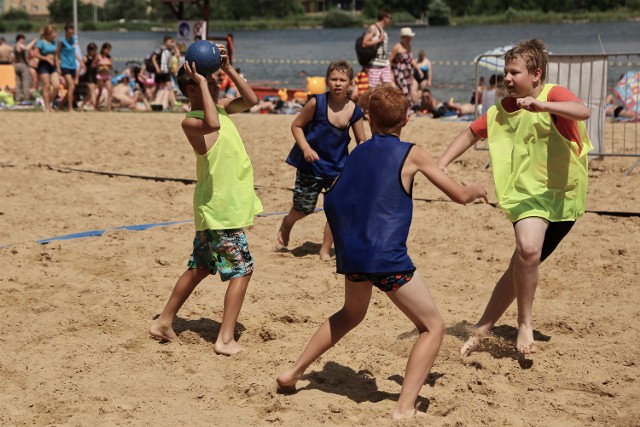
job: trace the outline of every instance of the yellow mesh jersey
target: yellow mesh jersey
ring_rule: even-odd
[[[247,154],[238,131],[226,112],[221,107],[217,107],[220,123],[217,141],[209,151],[203,155],[196,154],[196,164],[197,182],[193,201],[195,226],[198,231],[207,229],[218,230],[241,228],[253,224],[254,217],[264,209],[254,190],[254,180],[252,164]],[[185,116],[204,119],[204,112],[196,109]]]
[[[488,142],[496,192],[499,205],[510,221],[514,222],[527,217],[540,217],[552,222],[574,220],[583,215],[585,210],[588,175],[587,161],[589,153],[593,148],[583,120],[578,122],[580,140],[579,144],[563,137],[555,126],[549,113],[535,113],[520,109],[512,113],[507,112],[499,101],[487,111]],[[547,101],[548,93],[554,85],[546,84],[537,99],[543,102]]]

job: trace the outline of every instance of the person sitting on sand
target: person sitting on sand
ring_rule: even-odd
[[[422,95],[420,105],[414,108],[418,115],[430,115],[434,118],[439,118],[445,116],[460,116],[474,114],[476,105],[468,103],[460,104],[454,102],[452,97],[449,102],[440,103],[436,100],[431,93],[430,89],[422,89]]]
[[[371,299],[373,285],[381,290],[415,325],[418,331],[418,337],[409,356],[401,390],[392,417],[398,419],[416,415],[416,400],[439,351],[445,332],[444,322],[422,276],[418,273],[407,252],[407,239],[411,223],[413,205],[411,195],[415,175],[419,172],[455,202],[465,204],[481,198],[486,199],[486,190],[478,183],[458,184],[446,175],[427,152],[414,144],[400,141],[401,130],[408,122],[409,101],[400,90],[389,87],[381,87],[372,92],[369,105],[370,121],[373,137],[355,148],[348,158],[342,172],[326,196],[324,205],[331,230],[335,238],[337,273],[345,275],[345,305],[321,325],[296,361],[276,378],[281,393],[294,392],[296,384],[308,367],[364,319]]]
[[[130,82],[130,78],[125,75],[120,80],[112,89],[113,103],[118,108],[124,108],[132,110],[147,111],[151,111],[151,107],[144,94],[137,90],[131,92]],[[142,102],[142,106],[138,104]]]
[[[517,300],[518,316],[517,351],[523,355],[535,352],[532,310],[539,274],[539,266],[555,249],[572,228],[576,220],[585,213],[588,174],[587,159],[592,146],[583,121],[590,117],[590,110],[578,97],[562,86],[545,83],[548,56],[543,42],[537,38],[519,43],[505,54],[505,74],[504,81],[508,96],[492,106],[468,128],[455,138],[438,161],[439,166],[445,170],[447,166],[482,138],[487,138],[498,204],[512,224],[515,236],[515,248],[508,267],[496,285],[483,314],[473,329],[473,335],[465,342],[460,351],[463,356],[468,356],[479,344],[482,336],[490,330],[513,302]]]
[[[353,80],[353,70],[347,62],[342,60],[332,62],[327,69],[326,82],[329,90],[323,94],[316,95],[307,102],[293,122],[291,128],[295,142],[286,162],[297,168],[292,207],[281,223],[277,237],[278,243],[284,247],[288,246],[291,230],[297,221],[314,212],[320,192],[329,188],[340,173],[348,154],[348,146],[351,140],[349,130],[352,126],[357,145],[365,139],[362,109],[355,104],[348,96],[348,90]],[[325,225],[323,241],[319,255],[322,260],[330,260],[330,249],[333,241],[328,225]]]
[[[619,120],[636,120],[640,119],[640,113],[635,112],[627,109],[621,105],[616,105],[614,99],[613,95],[609,94],[606,98],[605,113],[607,117],[612,117]]]
[[[234,99],[226,98],[218,99],[219,89],[213,74],[205,77],[197,73],[194,64],[185,63],[179,70],[177,78],[180,90],[189,100],[192,109],[182,122],[182,128],[193,149],[197,162],[197,181],[194,198],[195,235],[193,250],[187,269],[178,280],[166,305],[159,317],[153,322],[149,330],[151,336],[162,341],[172,342],[179,339],[171,326],[180,308],[202,280],[219,270],[222,281],[229,281],[224,300],[224,311],[219,333],[213,350],[218,354],[231,355],[243,350],[234,337],[236,324],[254,267],[243,228],[252,225],[255,216],[262,211],[262,205],[254,190],[253,168],[240,136],[229,115],[246,111],[258,102],[258,98],[246,81],[240,77],[230,64],[226,48],[218,44],[222,61],[220,68],[234,80],[240,96]]]

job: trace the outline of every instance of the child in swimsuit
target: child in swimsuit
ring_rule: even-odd
[[[107,96],[107,111],[112,111],[112,87],[111,78],[112,62],[110,53],[112,48],[111,43],[106,42],[102,45],[99,56],[98,54],[92,64],[97,70],[96,79],[98,92],[96,102],[96,108],[100,105],[100,101],[104,88],[106,88]]]

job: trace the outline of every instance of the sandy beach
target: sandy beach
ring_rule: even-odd
[[[188,258],[193,239],[192,201],[195,160],[180,128],[181,114],[111,113],[53,114],[0,112],[0,308],[5,318],[0,336],[0,425],[173,425],[212,426],[300,425],[383,426],[640,426],[640,394],[640,217],[596,214],[596,212],[640,212],[640,167],[627,177],[622,176],[636,159],[612,158],[591,161],[588,211],[542,268],[534,310],[535,336],[540,351],[524,360],[513,352],[516,335],[515,306],[510,309],[478,351],[464,359],[457,353],[466,336],[465,326],[476,321],[513,251],[512,227],[499,209],[483,203],[463,206],[450,202],[422,176],[417,178],[414,189],[414,220],[408,244],[411,257],[425,279],[447,325],[447,335],[418,404],[425,416],[395,423],[389,418],[399,393],[408,353],[417,334],[411,324],[381,292],[375,291],[366,321],[309,368],[295,395],[275,394],[275,376],[296,357],[318,325],[342,305],[343,277],[335,273],[335,261],[321,262],[318,257],[324,219],[321,213],[300,221],[293,230],[288,251],[276,251],[276,233],[283,214],[290,207],[295,170],[283,162],[293,142],[289,128],[294,116],[240,114],[234,118],[254,165],[256,189],[266,211],[246,233],[257,266],[238,322],[237,335],[245,351],[230,358],[213,353],[213,343],[220,325],[225,287],[216,276],[203,282],[183,307],[174,326],[180,342],[162,345],[148,336],[149,323],[161,311]],[[415,142],[436,156],[469,124],[413,117],[401,139]],[[453,178],[483,182],[495,203],[491,171],[484,168],[488,152],[471,150],[449,168]],[[103,229],[103,235],[38,244],[37,240]],[[137,231],[121,227],[171,222]],[[630,123],[627,132],[639,131]]]

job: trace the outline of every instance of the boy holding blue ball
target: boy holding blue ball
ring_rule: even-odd
[[[239,97],[218,100],[219,90],[214,74],[200,75],[195,64],[185,63],[178,72],[178,86],[191,103],[191,110],[182,122],[182,128],[194,151],[197,162],[197,182],[193,201],[196,232],[193,251],[186,270],[178,280],[162,313],[152,324],[149,331],[152,337],[169,343],[179,339],[171,326],[178,311],[198,284],[206,277],[219,271],[222,281],[229,281],[224,301],[224,313],[219,333],[213,348],[217,354],[231,355],[243,350],[234,337],[236,323],[253,270],[253,259],[250,255],[243,227],[252,225],[255,216],[262,211],[262,205],[254,191],[253,168],[240,136],[229,115],[245,111],[257,104],[258,98],[249,85],[231,66],[225,48],[218,44],[221,60],[220,69],[230,77],[238,89]]]

